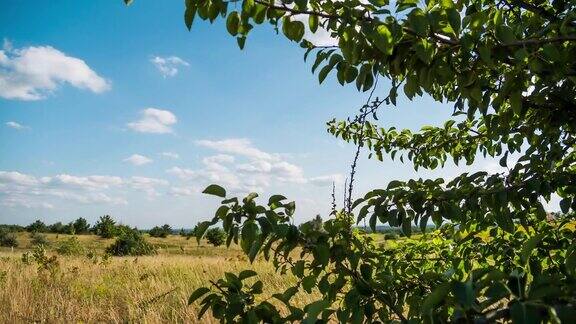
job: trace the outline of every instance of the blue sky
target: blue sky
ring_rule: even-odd
[[[0,36],[4,41],[0,57],[0,223],[27,224],[38,218],[47,222],[68,221],[82,216],[92,221],[107,213],[124,223],[144,227],[166,223],[179,227],[189,227],[212,216],[217,200],[198,192],[212,182],[221,183],[237,194],[257,189],[262,197],[280,192],[297,201],[297,221],[309,219],[318,213],[325,216],[329,211],[332,179],[337,182],[339,198],[355,147],[339,143],[326,132],[325,122],[335,117],[342,119],[353,115],[368,96],[352,87],[341,87],[331,76],[321,86],[303,59],[303,51],[265,25],[255,29],[242,52],[227,33],[221,20],[212,25],[198,19],[189,33],[183,23],[183,1],[138,1],[126,8],[121,1],[8,1],[0,4]],[[387,107],[379,114],[382,125],[418,129],[422,126],[440,124],[451,114],[452,107],[424,97],[411,102],[401,97],[397,108]],[[411,166],[389,161],[382,162],[368,161],[364,155],[360,162],[356,193],[362,193],[395,178],[450,176],[458,174],[454,167],[416,174]],[[470,168],[490,169],[497,165],[492,161],[480,161]],[[387,95],[388,82],[382,79],[376,95]],[[326,35],[308,35],[313,41],[327,41]]]

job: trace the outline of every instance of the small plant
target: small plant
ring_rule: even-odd
[[[206,233],[206,238],[209,243],[217,247],[224,244],[226,239],[226,233],[220,228],[216,227],[216,228],[209,229]]]
[[[154,246],[146,241],[142,235],[142,234],[137,231],[129,231],[131,232],[126,232],[118,238],[117,238],[115,242],[106,249],[106,253],[116,256],[126,256],[145,255],[149,255],[157,253]]]
[[[46,236],[46,235],[36,232],[34,232],[30,234],[31,240],[31,244],[34,246],[47,246],[50,244]]]
[[[0,230],[0,246],[7,247],[16,247],[18,246],[18,242],[15,234],[14,233],[10,233],[4,230]]]
[[[84,254],[85,249],[84,248],[76,237],[75,236],[67,239],[59,243],[56,249],[56,252],[61,255],[80,255]]]

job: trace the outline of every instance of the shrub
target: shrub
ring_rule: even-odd
[[[157,226],[154,227],[148,232],[150,236],[155,237],[157,237],[166,238],[172,231],[171,227],[167,224],[166,224],[161,227]]]
[[[34,232],[30,234],[31,240],[31,244],[35,246],[48,246],[50,243],[47,238],[46,235],[40,233]]]
[[[209,243],[215,246],[219,246],[225,243],[226,237],[226,233],[220,228],[216,227],[216,228],[209,229],[206,233],[206,238]]]
[[[155,254],[155,250],[154,246],[146,241],[142,235],[142,234],[137,231],[133,230],[132,231],[123,233],[115,242],[106,249],[106,253],[117,256],[121,256],[148,255]]]
[[[61,255],[80,255],[84,254],[85,249],[81,244],[78,239],[74,236],[60,242],[59,243],[56,249],[56,252]]]
[[[7,247],[16,247],[18,246],[18,242],[15,234],[4,230],[0,230],[0,246]]]

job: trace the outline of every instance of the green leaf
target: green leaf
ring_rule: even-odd
[[[544,236],[544,234],[537,234],[526,241],[523,246],[520,254],[522,262],[525,266],[528,262],[532,252],[536,247]]]
[[[318,16],[316,15],[309,15],[309,22],[308,20],[309,27],[311,32],[314,33],[317,31],[318,27]]]
[[[286,200],[287,199],[285,196],[281,195],[274,195],[270,197],[268,203],[269,206],[276,205],[278,205],[282,200]]]
[[[515,115],[521,115],[522,111],[522,96],[520,92],[515,92],[510,95],[509,103]]]
[[[222,187],[218,185],[214,184],[212,184],[205,188],[202,193],[206,194],[213,195],[224,198],[226,197],[226,190]]]
[[[434,54],[434,49],[433,44],[424,39],[422,39],[416,43],[414,44],[416,54],[420,60],[427,64],[431,64],[430,63]]]
[[[409,14],[408,18],[408,22],[410,26],[418,35],[423,37],[427,37],[429,32],[429,23],[426,15],[420,8],[416,8]]]
[[[217,210],[215,214],[215,217],[222,219],[224,219],[228,212],[230,208],[227,206],[225,205],[221,205]]]
[[[394,45],[394,39],[392,34],[388,28],[385,24],[382,24],[377,27],[372,35],[372,41],[377,48],[382,52],[387,55],[391,55],[393,51]]]
[[[511,28],[508,26],[502,25],[504,26],[497,26],[495,27],[495,31],[497,39],[501,41],[503,43],[510,43],[516,40],[516,38]]]
[[[238,277],[239,277],[240,280],[244,280],[248,278],[256,276],[258,274],[255,271],[251,270],[244,270],[240,272]]]
[[[316,320],[320,313],[330,306],[330,302],[327,300],[321,300],[313,302],[305,307],[306,317],[307,320]]]
[[[258,195],[258,194],[254,192],[250,193],[245,197],[243,201],[245,202],[243,203],[247,203],[252,201],[259,196]]]
[[[449,23],[452,28],[457,35],[459,34],[461,26],[461,18],[459,12],[454,8],[448,8],[450,9],[446,9],[446,12]]]
[[[237,11],[233,11],[228,15],[226,23],[226,27],[228,31],[232,36],[236,36],[238,33],[239,26],[240,22],[240,18],[238,13]]]
[[[246,254],[250,253],[250,249],[256,238],[258,234],[259,229],[257,224],[253,221],[246,221],[243,226],[241,231],[242,247]]]
[[[240,36],[242,37],[237,37],[237,43],[241,51],[242,49],[243,51],[244,45],[245,47],[246,38],[245,36]]]
[[[188,305],[191,305],[195,301],[210,291],[211,290],[205,287],[201,287],[197,289],[190,295],[190,296],[188,300]]]
[[[421,307],[421,313],[424,315],[430,314],[432,311],[434,309],[443,302],[450,290],[450,286],[449,283],[443,283],[434,289],[424,300]]]
[[[197,243],[199,244],[203,236],[211,224],[212,223],[208,221],[204,221],[204,222],[199,223],[196,229],[195,236],[196,234]]]
[[[197,7],[192,5],[186,7],[184,16],[185,24],[188,30],[190,31],[193,23],[194,18],[196,14]]]

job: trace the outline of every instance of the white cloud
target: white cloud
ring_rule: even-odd
[[[62,84],[66,83],[77,88],[89,90],[95,93],[101,93],[111,88],[110,82],[101,77],[94,71],[81,59],[69,56],[62,52],[50,46],[32,46],[14,50],[9,42],[5,42],[3,50],[0,50],[0,97],[17,100],[38,100],[43,99],[49,94],[53,92]]]
[[[302,167],[288,161],[288,154],[269,153],[254,147],[250,140],[241,138],[231,138],[220,140],[202,140],[196,141],[197,145],[208,148],[220,153],[212,156],[205,157],[201,160],[202,167],[194,169],[178,167],[171,168],[165,171],[183,181],[192,182],[196,185],[203,186],[212,183],[216,183],[222,185],[232,192],[243,193],[253,191],[262,192],[271,186],[285,183],[304,184],[309,183],[319,186],[326,186],[334,181],[339,182],[343,177],[339,175],[329,175],[312,178],[305,177]],[[192,195],[195,190],[185,190],[186,194],[180,189],[171,190],[172,195]]]
[[[176,116],[171,112],[167,110],[163,110],[154,108],[147,108],[142,111],[142,118],[134,122],[128,123],[127,126],[131,129],[138,132],[149,133],[163,134],[168,133],[172,133],[173,131],[171,127],[173,125],[177,122]]]
[[[4,124],[8,127],[11,128],[18,130],[22,130],[29,129],[29,127],[27,126],[25,126],[17,122],[13,121],[9,121]]]
[[[308,179],[311,184],[318,186],[332,186],[332,184],[338,185],[343,183],[344,179],[344,176],[340,174],[331,174],[333,175],[329,175],[314,177]]]
[[[200,190],[198,188],[190,187],[172,187],[170,190],[170,194],[176,196],[192,196],[196,194],[200,193]]]
[[[168,181],[161,179],[136,176],[131,178],[128,182],[131,188],[145,192],[149,197],[158,196],[159,194],[156,189],[157,186],[165,186],[169,184]]]
[[[139,166],[147,164],[153,162],[153,160],[145,156],[138,154],[134,154],[129,157],[123,160],[124,162],[128,162],[136,166]]]
[[[166,57],[155,56],[149,61],[154,64],[156,68],[157,68],[164,78],[171,77],[175,76],[178,72],[178,67],[185,67],[189,66],[189,63],[180,58],[176,56],[172,56]]]
[[[149,197],[155,197],[161,194],[158,189],[169,185],[168,181],[161,179],[135,176],[130,178],[123,178],[115,176],[101,175],[80,176],[65,174],[50,176],[38,177],[13,171],[0,171],[0,205],[5,207],[44,208],[52,208],[63,202],[68,202],[84,204],[95,204],[124,205],[128,203],[123,194],[143,192]]]
[[[279,159],[277,157],[265,152],[258,149],[253,146],[250,140],[243,138],[230,138],[232,139],[216,140],[202,140],[196,141],[197,145],[209,148],[219,152],[225,153],[234,154],[247,157],[253,159],[259,159],[268,160]]]
[[[173,159],[178,159],[180,158],[179,154],[172,152],[162,152],[160,155],[166,158]]]

